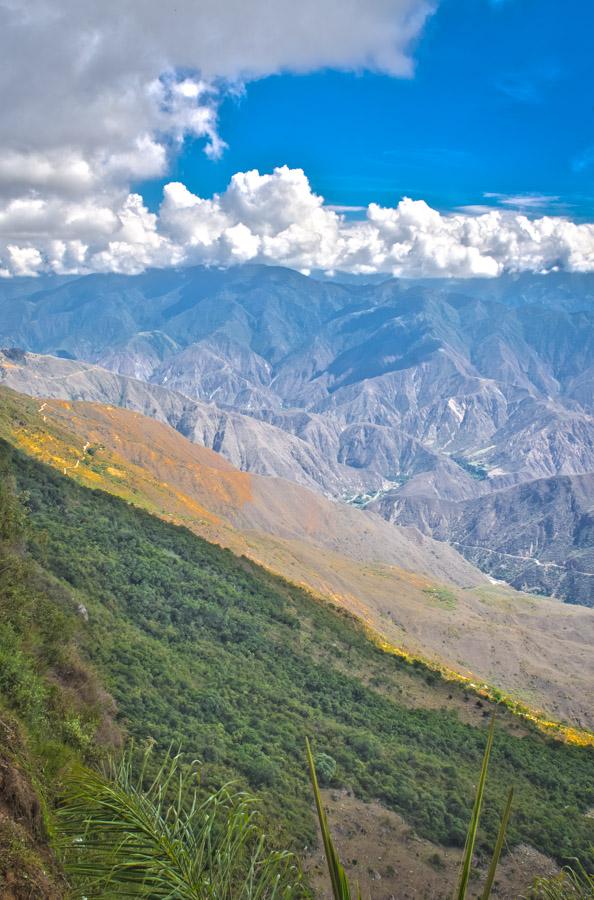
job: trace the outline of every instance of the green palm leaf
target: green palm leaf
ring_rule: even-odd
[[[309,741],[306,737],[306,746],[309,771],[326,858],[333,894],[334,900],[351,900],[351,891],[346,874],[334,846],[322,801],[317,778],[315,764]],[[356,897],[361,898],[359,890]]]
[[[508,797],[499,829],[495,847],[489,868],[486,881],[481,900],[487,900],[490,896],[506,834],[508,824],[510,818],[514,792],[512,787],[509,792]]]
[[[228,785],[205,798],[199,790],[196,766],[183,767],[179,755],[168,753],[153,779],[147,780],[150,750],[145,753],[139,775],[134,776],[133,753],[130,749],[119,763],[111,762],[107,776],[81,767],[70,777],[59,814],[59,826],[65,869],[82,894],[89,898],[126,897],[174,898],[182,900],[286,900],[304,896],[301,876],[293,853],[270,851],[260,827],[254,799]]]

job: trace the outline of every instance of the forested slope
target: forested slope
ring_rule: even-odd
[[[202,758],[205,785],[236,778],[260,791],[278,837],[299,847],[313,839],[313,820],[303,758],[304,735],[337,762],[332,784],[349,786],[362,799],[378,798],[387,807],[401,812],[418,833],[442,844],[462,844],[484,743],[485,707],[473,694],[441,681],[434,673],[379,651],[353,619],[251,563],[101,492],[87,490],[4,444],[3,451],[29,508],[29,554],[84,607],[82,646],[117,701],[122,725],[139,740],[153,738],[161,749],[180,744],[191,758]],[[593,822],[584,815],[594,802],[594,777],[591,749],[567,745],[527,729],[502,710],[500,733],[494,756],[482,841],[492,844],[506,785],[516,784],[516,810],[510,830],[510,843],[526,842],[557,858],[571,853],[589,859]]]
[[[218,454],[192,443],[169,426],[124,409],[100,404],[34,399],[0,386],[0,437],[86,487],[102,489],[167,520],[184,525],[209,542],[221,544],[350,611],[401,650],[506,693],[547,718],[594,730],[594,712],[589,698],[594,691],[594,610],[525,595],[492,583],[446,545],[421,536],[415,529],[403,529],[365,511],[331,501],[297,484],[238,471]]]
[[[121,733],[114,721],[115,705],[81,651],[80,642],[82,621],[76,597],[66,584],[55,578],[44,563],[38,564],[29,553],[30,532],[25,508],[26,496],[17,488],[12,454],[0,446],[0,896],[12,900],[55,900],[67,895],[67,886],[52,847],[55,830],[53,809],[65,774],[75,765],[85,762],[94,765],[104,753],[113,751],[121,744]]]

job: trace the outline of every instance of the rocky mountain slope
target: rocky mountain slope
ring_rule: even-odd
[[[193,400],[178,392],[134,378],[117,374],[84,362],[26,353],[19,350],[0,351],[0,384],[38,397],[90,401],[119,406],[138,412],[170,425],[192,441],[219,453],[240,469],[261,474],[283,477],[334,495],[339,494],[347,484],[352,491],[365,490],[366,482],[358,473],[339,463],[325,458],[323,452],[304,439],[253,417],[220,408],[214,404]]]
[[[429,497],[411,498],[388,494],[367,507],[401,523],[410,522],[421,526],[424,533],[449,542],[482,568],[519,589],[570,598],[575,602],[594,606],[594,474],[589,474],[538,479],[467,501],[450,502]]]
[[[374,285],[319,282],[285,269],[247,266],[228,270],[187,269],[130,276],[96,275],[35,285],[35,280],[0,288],[0,344],[65,358],[91,377],[82,360],[137,382],[113,385],[109,402],[123,403],[169,422],[194,440],[219,450],[241,469],[284,476],[361,505],[371,502],[390,520],[404,519],[437,536],[449,538],[445,513],[441,532],[418,511],[433,502],[470,504],[533,481],[594,473],[594,279],[592,275],[527,275],[468,281],[389,281]],[[560,578],[550,575],[516,582],[582,603],[590,591],[587,579]],[[30,362],[28,373],[17,375],[3,364],[5,384],[42,394],[42,388]],[[478,558],[461,531],[456,539],[466,554],[496,575],[503,573],[495,555],[486,552]],[[61,387],[52,394],[98,400],[107,398]],[[512,526],[503,501],[499,506],[504,531]],[[569,555],[554,561],[569,565]]]
[[[190,442],[168,426],[123,409],[81,402],[37,401],[0,388],[0,433],[12,444],[83,485],[107,491],[168,520],[181,523],[208,540],[223,545],[354,613],[391,644],[480,682],[487,682],[556,718],[589,728],[594,726],[589,700],[594,688],[594,668],[590,649],[594,640],[594,611],[527,596],[493,584],[448,546],[423,536],[415,529],[391,525],[373,513],[329,500],[304,487],[278,479],[239,472],[217,454]]]

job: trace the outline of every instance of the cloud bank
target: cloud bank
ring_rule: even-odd
[[[146,268],[200,264],[226,266],[249,262],[284,265],[306,272],[316,270],[365,274],[380,272],[407,277],[430,276],[495,276],[507,271],[546,271],[558,268],[580,272],[594,270],[594,224],[578,224],[561,217],[532,218],[503,208],[477,214],[441,214],[421,200],[403,199],[393,208],[369,204],[360,220],[350,219],[314,193],[303,170],[278,167],[271,175],[253,171],[235,174],[224,193],[207,199],[194,195],[181,183],[166,184],[159,214],[149,212],[138,194],[128,194],[116,205],[100,202],[95,198],[11,198],[0,207],[0,275],[32,275],[40,272],[71,273],[104,272],[139,273]]]

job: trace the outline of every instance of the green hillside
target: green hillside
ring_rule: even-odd
[[[70,589],[32,559],[27,547],[30,534],[23,502],[27,499],[17,494],[11,455],[0,446],[0,896],[18,900],[51,899],[65,897],[66,885],[51,849],[55,827],[53,810],[64,774],[80,761],[95,764],[106,748],[112,750],[121,743],[120,731],[113,720],[114,704],[87,661],[80,656],[78,604]]]
[[[236,778],[260,792],[279,839],[299,847],[312,842],[314,827],[303,752],[305,734],[312,737],[317,751],[331,755],[337,764],[333,783],[350,786],[359,797],[380,799],[385,806],[400,812],[419,833],[441,844],[462,844],[484,745],[484,727],[463,722],[460,713],[477,699],[436,679],[434,674],[382,653],[368,641],[356,621],[251,563],[103,493],[82,488],[3,443],[2,448],[29,510],[28,554],[67,590],[52,600],[59,608],[83,603],[89,617],[77,615],[79,641],[116,701],[124,728],[138,740],[153,738],[160,749],[180,745],[190,758],[202,759],[204,783],[215,785]],[[516,737],[509,713],[502,714],[482,831],[484,843],[492,844],[507,784],[516,784],[516,807],[510,830],[510,843],[526,842],[557,858],[571,853],[591,862],[594,822],[583,814],[594,804],[594,757],[590,749],[566,745],[522,728]],[[406,700],[411,682],[443,701],[437,709],[412,708]],[[0,678],[5,704],[14,704],[10,680],[4,675],[11,658],[4,656]],[[32,653],[26,633],[12,641],[17,652]]]

